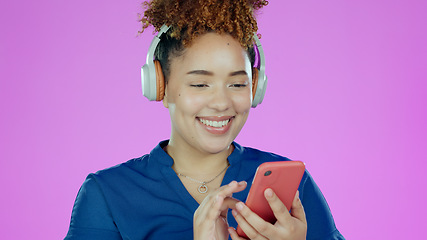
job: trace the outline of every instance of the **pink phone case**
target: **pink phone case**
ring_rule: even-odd
[[[289,211],[305,170],[305,164],[300,161],[281,161],[279,162],[266,162],[260,165],[257,170],[250,190],[247,198],[246,205],[254,212],[266,221],[275,224],[276,219],[264,195],[264,191],[270,187],[284,204]],[[247,237],[240,227],[238,226],[237,231],[240,236]]]

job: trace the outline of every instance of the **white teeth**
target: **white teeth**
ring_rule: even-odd
[[[200,122],[201,122],[206,125],[209,126],[214,127],[218,127],[216,128],[222,127],[228,124],[229,120],[229,119],[222,121],[214,121],[206,120],[199,118]]]

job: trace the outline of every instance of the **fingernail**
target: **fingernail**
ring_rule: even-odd
[[[237,216],[237,213],[233,208],[232,213],[232,214],[234,217]]]
[[[273,193],[272,189],[266,189],[265,193],[266,195],[266,197],[271,198],[273,197]]]
[[[246,181],[242,181],[238,183],[240,186],[246,185],[248,183]]]
[[[242,210],[244,206],[242,202],[240,202],[236,204],[236,209],[240,211],[241,210]]]

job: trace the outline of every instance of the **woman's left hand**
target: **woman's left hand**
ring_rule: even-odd
[[[267,189],[264,194],[277,220],[275,225],[265,221],[252,211],[245,205],[241,202],[236,205],[236,209],[233,209],[233,214],[237,222],[241,228],[249,238],[257,240],[260,239],[264,240],[269,239],[280,240],[278,239],[287,240],[305,240],[307,231],[307,223],[304,210],[301,202],[299,198],[299,192],[297,192],[293,201],[290,214],[288,210],[275,193],[271,189]],[[230,237],[234,240],[243,240],[244,238],[240,237],[234,228],[229,228]]]

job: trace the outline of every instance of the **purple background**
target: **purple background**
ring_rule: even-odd
[[[259,15],[259,26],[266,57],[269,82],[264,102],[254,110],[237,141],[243,145],[255,147],[304,161],[328,200],[338,228],[349,239],[419,239],[424,235],[427,212],[426,201],[427,97],[427,44],[426,21],[427,1],[406,0],[368,1],[316,0],[272,1]],[[159,103],[148,102],[140,92],[140,67],[144,64],[147,48],[152,38],[151,29],[138,38],[137,13],[141,11],[139,0],[125,1],[41,0],[37,1],[0,1],[0,122],[0,236],[4,239],[62,239],[66,234],[75,197],[87,174],[147,153],[161,140],[168,138],[170,129],[168,111]]]

